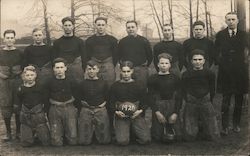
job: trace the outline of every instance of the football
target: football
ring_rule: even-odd
[[[117,110],[118,109],[120,111],[122,111],[125,115],[129,117],[133,115],[134,112],[138,109],[138,105],[130,102],[125,102],[118,104]]]

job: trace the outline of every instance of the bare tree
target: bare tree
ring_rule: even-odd
[[[51,45],[51,39],[50,34],[48,21],[47,12],[47,0],[41,0],[41,1],[43,5],[44,20],[44,24],[46,37],[46,43],[49,45]]]
[[[190,37],[193,37],[192,27],[193,21],[192,8],[192,0],[189,0],[189,8],[190,22]]]

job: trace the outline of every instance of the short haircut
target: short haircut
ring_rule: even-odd
[[[74,26],[75,22],[75,19],[70,17],[64,17],[61,21],[63,25],[66,21],[70,21]]]
[[[126,22],[126,27],[128,23],[135,23],[136,26],[138,26],[138,23],[134,20],[130,20]]]
[[[52,67],[54,67],[56,63],[60,63],[61,62],[65,64],[66,67],[67,65],[67,61],[63,58],[59,58],[61,57],[54,59],[52,62]]]
[[[32,34],[38,31],[42,31],[43,34],[44,32],[42,28],[35,28],[32,30]]]
[[[102,20],[105,21],[106,25],[107,23],[107,18],[103,17],[97,17],[95,20],[95,24],[98,20]]]
[[[27,72],[28,71],[32,71],[36,73],[37,73],[36,68],[34,65],[29,65],[25,67],[24,66],[23,73],[23,74]]]
[[[199,49],[195,49],[191,51],[190,59],[192,59],[194,55],[202,55],[205,59],[205,52],[203,50]]]
[[[238,17],[237,12],[229,12],[225,15],[225,19],[228,15],[236,15],[236,16],[238,20]]]
[[[129,67],[131,69],[135,68],[134,67],[132,62],[130,61],[122,61],[120,65],[120,69],[122,69],[124,67]]]
[[[195,21],[192,26],[193,29],[196,25],[202,25],[204,29],[205,27],[205,26],[204,22],[200,21]]]
[[[88,61],[87,61],[86,65],[92,67],[97,66],[99,69],[98,63],[96,61],[90,60]]]
[[[166,25],[165,23],[162,27],[163,30],[163,27],[168,26],[172,28],[173,29],[172,25],[168,23]]]
[[[15,36],[16,36],[16,32],[12,29],[8,29],[4,31],[3,35],[5,38],[5,35],[9,33],[13,33],[14,35]]]
[[[158,55],[158,60],[162,59],[160,58],[168,59],[170,62],[171,64],[172,60],[172,56],[168,53],[162,53]],[[158,62],[159,64],[159,61]]]

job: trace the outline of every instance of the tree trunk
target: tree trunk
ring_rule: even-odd
[[[245,2],[247,1],[243,0],[236,0],[237,13],[239,20],[238,28],[241,30],[246,31],[246,11]]]
[[[192,26],[193,22],[192,11],[192,0],[189,0],[189,4],[190,18],[190,37],[193,37]]]
[[[47,9],[47,0],[41,0],[43,4],[44,18],[45,31],[46,37],[46,43],[47,45],[51,45],[51,41],[49,28],[48,24]]]

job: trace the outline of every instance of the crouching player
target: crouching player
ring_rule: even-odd
[[[176,124],[181,104],[180,87],[180,81],[179,77],[169,72],[171,66],[172,56],[166,53],[163,53],[158,56],[159,63],[158,61],[159,72],[151,76],[148,81],[149,96],[152,110],[152,125],[151,132],[152,138],[156,141],[162,141],[166,142],[175,140],[175,132],[181,130],[177,130],[175,124]],[[178,136],[180,139],[180,132]]]
[[[142,115],[143,111],[147,108],[145,102],[146,89],[143,84],[137,82],[132,79],[133,70],[133,66],[132,62],[128,61],[122,62],[120,67],[121,69],[121,80],[116,82],[111,86],[110,97],[110,103],[112,106],[113,111],[115,115],[114,120],[114,126],[116,138],[117,143],[121,145],[125,145],[129,144],[130,132],[130,127],[132,127],[132,130],[135,134],[137,138],[137,142],[141,144],[148,144],[151,140],[150,132],[149,128],[146,124],[146,122]]]
[[[49,112],[48,116],[49,116],[50,129],[51,139],[51,144],[55,146],[62,146],[64,141],[63,142],[63,138],[66,138],[67,143],[70,145],[77,145],[77,109],[74,104],[75,98],[75,92],[77,89],[76,84],[73,80],[68,78],[65,74],[67,67],[66,61],[62,58],[56,58],[52,63],[54,73],[54,77],[50,79],[46,84],[46,91],[48,95],[50,105]]]
[[[184,72],[182,77],[183,93],[184,99],[186,103],[184,111],[184,119],[185,139],[188,141],[196,140],[195,139],[199,131],[199,123],[201,123],[202,128],[204,132],[206,138],[204,139],[217,141],[220,136],[218,125],[216,118],[216,113],[212,104],[215,93],[215,74],[208,69],[204,68],[205,59],[204,58],[205,53],[201,50],[196,49],[192,51],[191,55],[191,59],[192,69],[188,70],[189,71]]]
[[[28,66],[24,68],[22,75],[23,84],[17,88],[17,100],[15,100],[15,104],[14,107],[18,107],[21,108],[20,116],[21,128],[21,144],[26,147],[32,145],[34,141],[34,133],[36,133],[39,139],[43,145],[49,145],[50,138],[49,134],[49,130],[47,124],[47,119],[44,112],[44,106],[45,102],[44,91],[41,85],[37,84],[36,81],[37,74],[34,66]]]
[[[106,104],[108,92],[108,85],[106,81],[102,80],[99,79],[97,75],[99,71],[99,67],[98,67],[96,62],[91,60],[87,62],[86,72],[88,77],[88,78],[81,82],[79,86],[80,100],[81,109],[78,121],[79,144],[87,145],[91,143],[92,142],[92,138],[94,133],[98,143],[102,144],[106,144],[110,142],[111,138],[110,133],[110,127],[109,118],[107,113]]]

